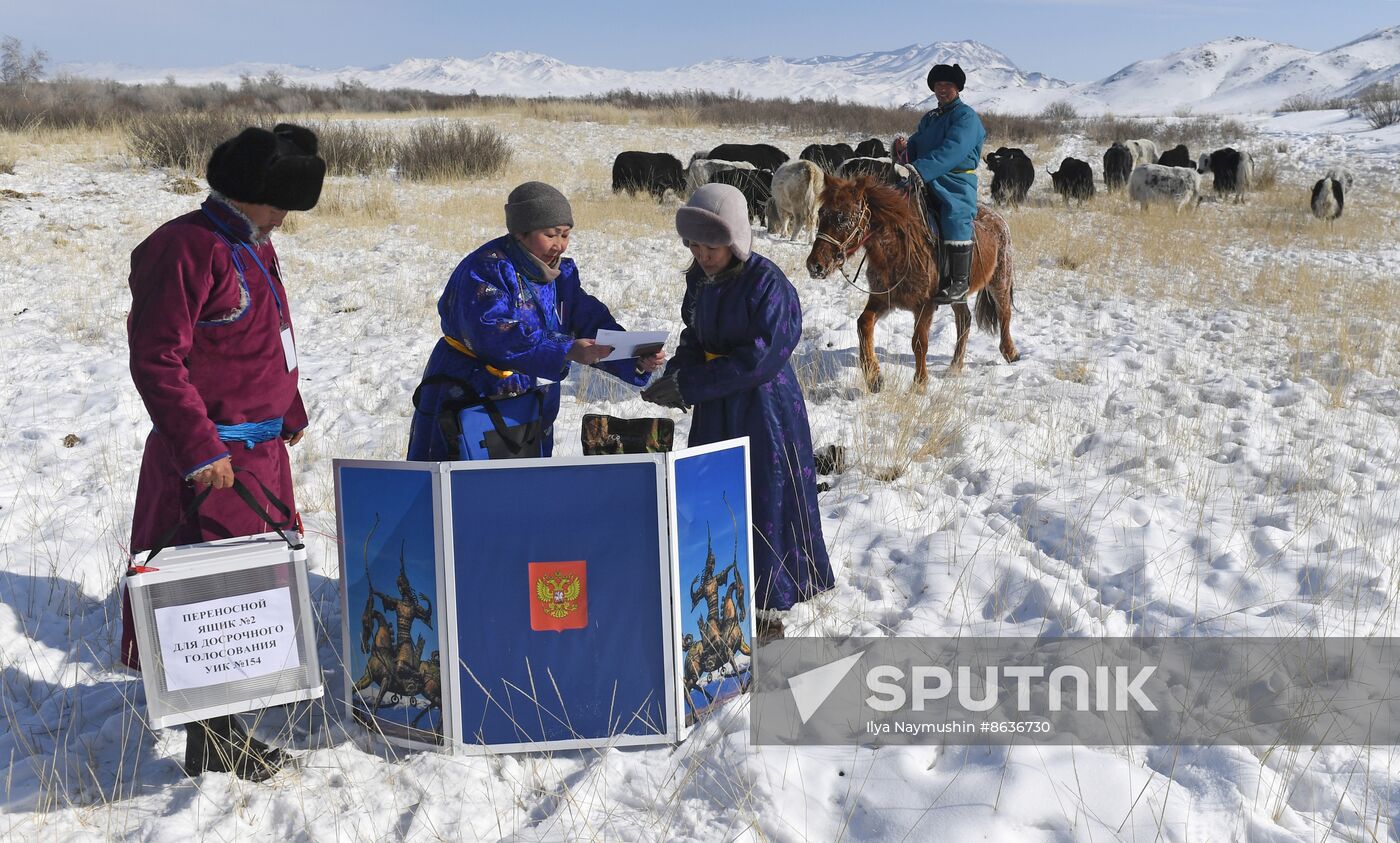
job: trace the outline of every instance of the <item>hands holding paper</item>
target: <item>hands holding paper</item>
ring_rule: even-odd
[[[667,357],[664,351],[659,346],[654,351],[648,354],[639,352],[645,352],[645,348],[638,347],[639,355],[637,359],[637,368],[644,373],[649,373],[657,371],[665,365]]]
[[[575,339],[565,356],[567,361],[590,365],[594,364],[608,358],[615,350],[612,346],[599,343],[591,339]]]

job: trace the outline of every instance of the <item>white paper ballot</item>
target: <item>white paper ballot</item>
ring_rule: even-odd
[[[603,362],[634,358],[639,356],[638,348],[652,354],[652,350],[647,350],[646,346],[655,346],[666,342],[668,335],[667,331],[630,332],[602,329],[597,332],[596,342],[601,345],[612,346],[614,350]]]

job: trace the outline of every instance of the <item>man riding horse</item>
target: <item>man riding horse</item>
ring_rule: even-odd
[[[959,96],[965,85],[966,75],[959,65],[936,64],[929,72],[927,82],[940,105],[924,115],[914,133],[906,140],[897,137],[894,144],[894,158],[912,166],[929,190],[947,257],[948,270],[941,279],[933,304],[954,304],[966,301],[972,257],[973,219],[977,211],[977,170],[986,133],[980,118]]]

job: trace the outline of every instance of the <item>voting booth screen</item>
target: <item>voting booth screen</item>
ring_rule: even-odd
[[[753,610],[747,440],[737,440],[679,452],[443,463],[336,460],[346,694],[353,715],[394,741],[448,746],[466,752],[500,752],[668,742],[683,738],[691,721],[748,687]]]
[[[450,475],[456,634],[458,639],[459,738],[463,743],[526,748],[535,744],[587,744],[629,736],[640,739],[670,736],[667,642],[669,635],[669,579],[663,541],[659,458],[514,461],[509,469],[458,463]]]
[[[346,656],[352,712],[358,719],[392,737],[439,744],[443,742],[443,696],[441,672],[444,649],[440,642],[440,596],[437,575],[436,472],[402,463],[396,468],[341,466],[338,477],[347,617],[350,633]]]

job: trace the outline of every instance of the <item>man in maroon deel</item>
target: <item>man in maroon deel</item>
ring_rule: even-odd
[[[286,445],[296,445],[309,422],[300,394],[292,316],[277,256],[269,237],[290,210],[310,210],[318,200],[327,165],[317,154],[316,134],[303,127],[280,123],[271,131],[251,127],[216,147],[206,169],[211,192],[200,208],[162,225],[132,252],[129,284],[133,298],[128,324],[131,375],[154,425],[143,451],[130,544],[132,554],[163,543],[176,545],[265,532],[269,528],[232,489],[235,467],[258,481],[244,483],[273,518],[282,518],[261,492],[263,485],[295,512]],[[188,724],[185,760],[187,774],[230,771],[249,779],[267,778],[286,758],[282,752],[250,737],[238,721],[228,716]],[[124,600],[121,659],[128,666],[140,669],[129,602]],[[192,516],[182,517],[195,495],[207,485],[214,488]]]

